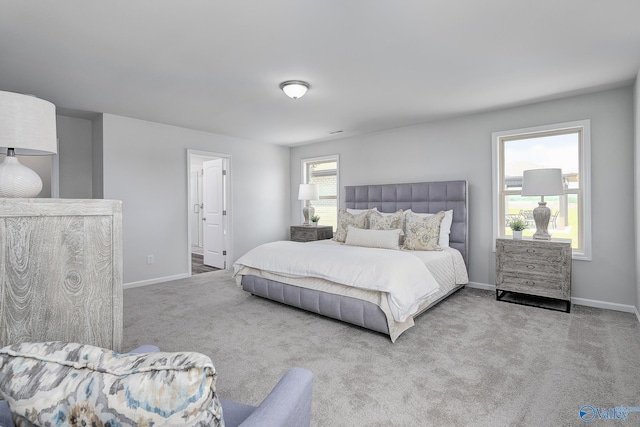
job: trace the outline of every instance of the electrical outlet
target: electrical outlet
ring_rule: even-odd
[[[147,258],[147,264],[150,265],[154,263],[154,256],[152,255],[148,255]]]

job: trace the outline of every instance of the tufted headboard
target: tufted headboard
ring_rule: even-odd
[[[367,209],[376,208],[381,212],[393,213],[400,209],[405,210],[410,209],[415,212],[422,213],[436,213],[440,211],[453,209],[453,220],[450,237],[450,246],[460,251],[468,268],[468,185],[466,179],[457,181],[450,181],[396,184],[345,186],[345,208],[360,209]]]

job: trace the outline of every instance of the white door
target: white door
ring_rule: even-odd
[[[214,267],[221,268],[225,268],[224,210],[223,167],[223,158],[203,162],[203,216],[202,220],[204,225],[203,234],[204,260],[204,264]]]

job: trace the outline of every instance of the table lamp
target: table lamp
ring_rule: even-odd
[[[0,91],[0,153],[6,153],[6,157],[0,165],[0,197],[11,198],[27,198],[37,196],[42,189],[42,180],[38,174],[18,161],[15,155],[51,155],[57,153],[56,122],[55,107],[52,103],[33,96],[4,91]]]
[[[306,201],[302,211],[303,211],[304,222],[303,225],[308,226],[310,225],[309,218],[314,215],[315,210],[310,204],[309,200],[317,200],[319,197],[318,185],[314,184],[300,184],[298,198],[298,200]]]
[[[550,240],[551,236],[548,232],[547,228],[550,220],[551,212],[544,200],[544,196],[564,195],[564,188],[562,178],[562,169],[549,168],[547,169],[541,169],[527,170],[523,171],[523,178],[521,196],[540,196],[541,200],[533,211],[533,215],[536,226],[536,231],[533,236],[534,239],[546,240]]]

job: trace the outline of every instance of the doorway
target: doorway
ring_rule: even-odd
[[[228,260],[232,259],[230,250],[231,234],[230,187],[230,156],[225,154],[192,150],[187,150],[188,156],[188,184],[189,188],[188,207],[188,247],[189,271],[190,275],[227,268]]]

